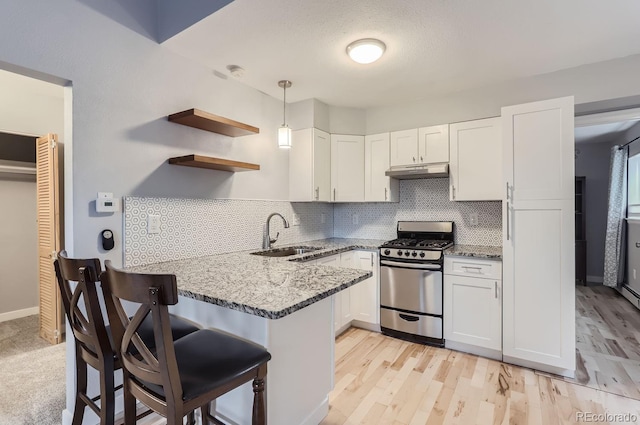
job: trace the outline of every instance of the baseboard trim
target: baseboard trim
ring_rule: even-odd
[[[503,362],[512,364],[536,370],[537,371],[545,372],[566,377],[571,378],[575,378],[575,370],[564,369],[564,368],[553,366],[548,365],[532,361],[517,358],[505,355],[503,355]]]
[[[318,424],[328,415],[329,409],[329,400],[328,395],[317,408],[308,416],[303,421],[300,425],[314,425]]]
[[[587,275],[586,278],[587,278],[587,282],[602,283],[603,283],[603,276],[593,276]]]
[[[7,321],[38,314],[39,312],[39,307],[33,307],[4,313],[0,313],[0,322]]]
[[[449,340],[445,340],[445,348],[457,351],[465,352],[492,359],[502,361],[502,351],[473,345]]]

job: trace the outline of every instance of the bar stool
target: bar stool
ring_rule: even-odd
[[[202,411],[203,423],[222,424],[210,412],[210,402],[245,383],[252,381],[254,395],[252,417],[252,425],[266,425],[264,398],[264,388],[268,362],[272,356],[264,348],[253,343],[215,330],[201,329],[175,341],[171,337],[169,322],[168,306],[178,304],[177,284],[175,275],[159,275],[130,273],[115,269],[108,260],[102,277],[104,297],[114,300],[106,305],[114,337],[122,358],[125,407],[125,425],[133,425],[136,399],[167,419],[167,425],[180,425],[185,414],[198,408]],[[138,330],[147,316],[152,318],[155,341],[155,350],[138,336]],[[120,301],[125,300],[140,305],[131,319],[125,314]]]
[[[64,309],[75,339],[76,393],[72,425],[81,425],[86,407],[90,407],[99,417],[101,425],[113,425],[115,412],[115,392],[123,386],[114,387],[114,371],[121,369],[121,362],[114,348],[110,327],[105,324],[96,288],[101,267],[100,259],[76,259],[68,258],[66,252],[61,251],[54,263],[55,271]],[[198,327],[189,322],[172,316],[169,334],[176,339],[197,331]],[[99,372],[100,394],[92,399],[87,393],[87,364]],[[141,325],[140,338],[153,345],[153,332],[151,320],[146,320]],[[195,423],[192,413],[189,417],[189,423]],[[71,282],[78,282],[72,290]],[[95,403],[100,399],[100,407]]]

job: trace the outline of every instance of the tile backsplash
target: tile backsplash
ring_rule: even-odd
[[[449,202],[448,179],[401,180],[399,203],[355,203],[339,204],[317,203],[292,203],[284,201],[221,199],[184,199],[124,197],[124,266],[132,266],[244,250],[261,248],[264,224],[270,212],[278,212],[285,216],[291,225],[289,229],[284,229],[280,217],[271,219],[271,234],[280,233],[277,245],[289,244],[332,237],[345,238],[391,239],[396,238],[396,223],[400,220],[421,220],[454,221],[456,226],[456,244],[500,246],[502,241],[501,202]],[[160,215],[161,229],[160,234],[147,234],[147,214]],[[469,216],[472,212],[478,214],[478,226],[471,226]],[[294,225],[294,213],[300,218],[300,225]],[[354,213],[358,222],[354,225]]]
[[[281,245],[331,237],[333,230],[333,208],[331,204],[298,203],[294,204],[284,201],[220,199],[183,199],[124,197],[124,266],[130,266],[202,256],[235,251],[261,248],[264,222],[271,212],[281,213],[290,223],[290,229],[284,229],[282,221],[278,216],[271,219],[271,236],[280,233],[277,245]],[[158,214],[161,218],[161,232],[157,234],[147,234],[147,214]],[[300,219],[300,225],[293,225],[294,212]],[[321,222],[324,213],[325,223]]]
[[[334,237],[345,238],[362,238],[391,239],[396,237],[396,223],[401,220],[455,221],[455,243],[462,244],[502,246],[502,206],[500,201],[475,202],[453,202],[449,200],[449,179],[445,178],[430,179],[400,180],[400,203],[358,203],[334,204]],[[478,214],[478,226],[471,226],[469,216],[472,212]],[[354,214],[357,215],[358,224],[354,224]]]

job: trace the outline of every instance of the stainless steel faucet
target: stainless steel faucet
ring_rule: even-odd
[[[276,236],[273,240],[270,236],[270,221],[273,216],[278,216],[282,219],[284,224],[284,228],[289,228],[289,223],[281,214],[277,213],[271,213],[268,217],[266,221],[266,226],[265,231],[263,237],[263,244],[262,248],[265,249],[271,248],[272,244],[276,242],[279,236],[279,231]]]

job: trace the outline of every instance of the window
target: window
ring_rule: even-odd
[[[629,158],[628,163],[628,213],[629,217],[635,217],[640,218],[640,154],[637,154]]]

